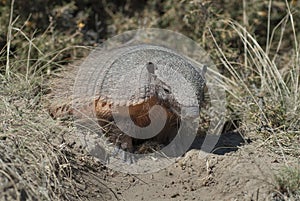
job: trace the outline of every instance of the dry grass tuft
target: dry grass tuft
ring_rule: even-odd
[[[277,182],[278,197],[284,200],[299,200],[300,198],[300,171],[298,166],[298,168],[292,167],[287,167],[281,171],[277,176],[276,178]]]
[[[44,92],[40,85],[41,81],[37,79],[29,83],[26,79],[12,76],[9,82],[1,79],[0,96],[1,123],[0,130],[0,184],[0,200],[60,200],[89,199],[97,197],[104,200],[111,198],[112,194],[103,182],[105,171],[101,165],[88,156],[80,148],[74,148],[74,143],[68,139],[70,135],[75,130],[71,127],[65,127],[60,125],[51,118],[40,102]],[[94,192],[87,194],[85,190],[89,184],[91,189],[95,189]],[[95,183],[90,185],[85,179],[89,181]]]
[[[295,157],[300,157],[300,92],[300,65],[299,50],[298,46],[300,37],[295,24],[292,10],[289,3],[286,0],[286,14],[272,30],[270,26],[271,17],[271,10],[274,10],[273,5],[270,0],[268,11],[268,35],[266,39],[266,44],[259,43],[255,35],[251,33],[247,27],[231,19],[220,22],[232,29],[233,35],[237,35],[240,42],[235,42],[243,44],[243,48],[241,52],[240,62],[237,62],[230,57],[227,49],[221,48],[220,43],[220,39],[215,37],[215,31],[210,32],[215,43],[220,64],[224,68],[227,75],[220,84],[227,91],[228,97],[228,108],[232,111],[231,116],[240,118],[241,122],[241,130],[253,139],[261,140],[262,145],[281,155],[285,160],[288,171],[282,171],[281,176],[277,177],[277,182],[279,187],[279,191],[285,196],[290,198],[299,197],[299,190],[300,181],[298,175],[299,171],[299,167],[293,170],[289,167],[286,157],[288,155]],[[293,44],[287,52],[283,44]],[[244,11],[244,16],[248,13]],[[285,177],[291,179],[282,179]]]
[[[0,200],[74,200],[81,199],[86,200],[95,199],[106,200],[115,198],[115,196],[105,184],[103,178],[105,174],[105,170],[103,166],[90,157],[69,138],[75,131],[73,127],[64,127],[51,118],[45,107],[44,96],[49,92],[47,81],[52,74],[67,63],[77,55],[83,55],[87,47],[74,46],[71,37],[62,36],[54,39],[55,32],[47,30],[42,34],[37,35],[28,33],[22,25],[18,25],[17,18],[10,21],[8,28],[9,38],[0,53],[0,120]],[[86,192],[86,188],[90,188],[92,191]]]

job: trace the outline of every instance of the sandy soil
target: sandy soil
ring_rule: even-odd
[[[257,145],[246,145],[235,152],[227,153],[223,155],[210,154],[204,159],[199,159],[199,150],[192,149],[182,157],[174,164],[167,168],[153,174],[137,175],[127,175],[120,173],[108,171],[105,180],[108,186],[115,192],[119,200],[199,200],[271,200],[274,195],[275,182],[273,173],[282,165],[283,158],[270,153]]]

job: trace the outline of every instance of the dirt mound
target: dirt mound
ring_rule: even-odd
[[[224,155],[209,154],[206,158],[200,158],[200,150],[190,150],[173,165],[165,169],[153,174],[137,175],[127,175],[116,173],[111,173],[106,179],[107,185],[116,192],[120,200],[270,200],[275,199],[276,193],[273,189],[276,189],[276,185],[274,173],[283,166],[283,158],[264,149],[256,145],[247,145],[235,152],[228,153]]]

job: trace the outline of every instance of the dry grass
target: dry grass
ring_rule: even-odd
[[[62,67],[67,60],[60,60],[68,54],[82,55],[86,48],[75,46],[68,40],[61,37],[61,44],[51,45],[44,42],[53,36],[47,31],[41,35],[29,35],[20,27],[11,18],[8,28],[8,42],[0,53],[0,61],[6,61],[4,65],[0,67],[1,74],[0,79],[0,156],[0,200],[88,200],[95,198],[102,200],[112,199],[113,194],[103,182],[104,167],[90,157],[81,149],[68,139],[70,134],[74,132],[74,128],[60,125],[58,121],[52,119],[45,107],[44,97],[48,92],[47,80],[57,69]],[[85,190],[90,181],[94,190],[87,193]],[[21,48],[12,49],[13,45]]]
[[[287,167],[284,169],[276,176],[277,184],[278,195],[282,198],[286,200],[299,200],[300,198],[300,172],[299,167]]]
[[[0,97],[1,122],[0,131],[0,192],[0,200],[75,200],[79,199],[88,200],[94,197],[104,200],[111,194],[101,179],[104,174],[104,170],[102,166],[91,158],[82,150],[78,148],[74,148],[74,144],[69,139],[70,133],[74,132],[74,128],[62,126],[56,121],[51,118],[43,106],[41,100],[44,93],[41,79],[29,80],[24,77],[16,77],[12,71],[10,81],[1,78]],[[92,188],[96,188],[95,192],[88,193],[84,191],[88,182],[84,180],[94,181]]]
[[[242,26],[235,22],[227,22],[241,38],[241,39],[247,46],[245,54],[247,54],[247,68],[242,64],[238,64],[244,67],[245,71],[236,70],[235,63],[228,60],[222,50],[218,45],[216,41],[216,45],[219,52],[222,64],[230,74],[230,78],[224,77],[224,83],[220,83],[228,93],[230,98],[229,107],[236,113],[243,118],[243,123],[247,131],[251,131],[254,129],[265,137],[274,137],[278,136],[277,140],[285,140],[285,134],[294,136],[296,140],[300,129],[299,116],[300,104],[299,83],[300,74],[299,67],[299,59],[296,53],[290,52],[282,58],[287,62],[287,66],[279,66],[274,59],[277,55],[272,58],[265,52],[257,42],[254,37],[249,34]],[[293,154],[299,154],[296,146]],[[244,32],[247,34],[245,38]]]
[[[262,145],[281,155],[285,160],[286,170],[283,170],[277,178],[278,189],[282,194],[282,199],[299,199],[299,166],[295,168],[290,167],[286,155],[300,157],[300,140],[299,136],[300,132],[300,65],[299,50],[298,46],[300,37],[297,32],[290,5],[286,0],[286,15],[272,30],[270,27],[270,12],[273,8],[270,0],[268,11],[268,34],[265,47],[264,49],[255,36],[251,34],[247,28],[236,21],[230,20],[222,21],[223,25],[230,27],[239,38],[244,47],[243,54],[244,58],[241,63],[237,63],[226,56],[226,49],[222,49],[219,44],[220,42],[214,36],[213,31],[210,32],[214,41],[221,64],[229,74],[219,84],[228,92],[228,107],[233,111],[231,115],[240,117],[242,126],[239,128],[249,135],[254,139],[261,140]],[[283,43],[290,43],[294,45],[286,52],[281,52]],[[276,34],[277,41],[273,38]]]

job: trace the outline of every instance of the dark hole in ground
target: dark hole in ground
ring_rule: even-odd
[[[238,147],[241,146],[246,143],[250,143],[252,141],[248,139],[244,139],[240,133],[235,131],[231,131],[229,132],[228,132],[221,134],[218,140],[218,141],[212,150],[207,150],[212,152],[213,153],[219,155],[223,155],[230,152],[237,151]],[[201,150],[206,136],[200,136],[196,137],[190,148],[190,150],[193,149],[197,149]],[[212,136],[217,138],[219,137],[217,136]]]

